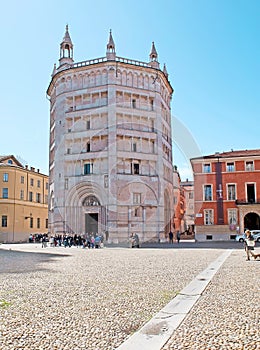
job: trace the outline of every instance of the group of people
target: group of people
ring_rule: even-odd
[[[139,237],[137,233],[132,233],[130,237],[130,240],[131,248],[140,248],[140,242]]]
[[[99,248],[103,247],[104,243],[104,238],[103,234],[94,234],[96,233],[87,234],[89,233],[81,235],[77,234],[72,235],[72,234],[53,235],[49,237],[48,234],[41,234],[41,237],[39,239],[32,235],[29,236],[29,242],[41,242],[43,248],[47,247],[48,242],[50,247],[60,247],[62,246],[66,248],[69,247],[76,246],[74,247],[91,248]]]
[[[182,232],[178,231],[176,233],[176,237],[178,244],[180,243],[181,233]],[[169,243],[173,243],[173,238],[174,236],[172,231],[170,231],[169,234]]]

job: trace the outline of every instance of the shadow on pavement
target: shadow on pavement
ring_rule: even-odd
[[[41,253],[27,252],[23,252],[12,250],[0,250],[0,273],[23,273],[47,270],[38,266],[42,263],[51,262],[55,258],[61,258],[69,255]]]
[[[142,244],[142,248],[151,248],[170,249],[222,249],[244,249],[244,244],[239,242],[233,241],[226,241],[196,242],[182,241],[178,244],[179,243],[149,243],[147,242]],[[260,246],[260,244],[256,242],[256,246]]]

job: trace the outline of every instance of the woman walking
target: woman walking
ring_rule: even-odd
[[[247,255],[247,259],[246,259],[247,261],[250,260],[250,255],[253,256],[252,252],[254,249],[255,243],[254,238],[250,231],[251,230],[246,230],[245,235],[246,235],[245,240],[245,250]]]

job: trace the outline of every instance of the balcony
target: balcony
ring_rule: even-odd
[[[236,205],[249,205],[256,204],[260,205],[260,200],[254,199],[256,200],[252,199],[238,199],[235,201]]]

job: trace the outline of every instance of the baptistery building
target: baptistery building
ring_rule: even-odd
[[[60,55],[59,64],[54,67],[47,93],[50,103],[49,193],[49,230],[52,234],[75,233],[79,234],[96,233],[103,233],[108,242],[117,243],[127,241],[133,233],[137,233],[141,241],[160,240],[166,239],[174,224],[173,195],[172,135],[171,124],[171,100],[173,92],[165,65],[162,70],[158,61],[158,55],[153,42],[147,63],[117,56],[111,30],[108,39],[105,57],[97,58],[75,63],[73,57],[73,45],[67,26],[64,37],[60,45]]]

